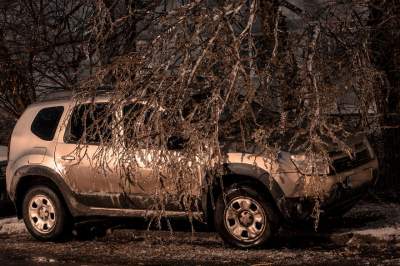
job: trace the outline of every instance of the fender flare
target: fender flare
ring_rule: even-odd
[[[69,211],[70,211],[73,216],[79,204],[73,192],[68,186],[61,175],[52,169],[39,165],[28,165],[20,168],[16,171],[12,179],[9,193],[10,197],[14,203],[17,208],[17,212],[18,216],[20,216],[17,204],[21,199],[22,195],[18,195],[18,190],[20,185],[26,182],[33,181],[35,177],[48,179],[50,181],[55,184],[56,187],[60,193]]]
[[[250,180],[255,180],[263,184],[265,189],[268,191],[271,197],[274,202],[272,202],[277,208],[280,212],[282,211],[280,202],[284,198],[284,194],[282,190],[276,181],[269,172],[264,169],[251,164],[239,163],[227,163],[223,165],[223,176],[214,178],[211,174],[206,174],[203,181],[204,187],[203,185],[202,202],[202,207],[207,221],[209,220],[211,211],[214,209],[214,202],[216,201],[215,194],[214,186],[221,186],[220,181],[224,182],[232,178],[243,177],[243,181]]]

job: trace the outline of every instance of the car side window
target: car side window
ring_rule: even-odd
[[[97,145],[101,143],[106,143],[110,141],[112,137],[112,128],[113,112],[109,110],[110,105],[105,103],[98,103],[94,105],[92,104],[84,104],[76,106],[73,111],[70,120],[66,133],[64,137],[64,142],[69,143],[77,143],[80,141],[85,144]]]
[[[35,118],[32,123],[31,128],[31,132],[43,140],[52,141],[58,126],[59,122],[65,108],[61,106],[56,106],[54,107],[49,107],[41,109],[37,114]]]
[[[154,111],[153,108],[148,108],[143,114],[142,110],[146,107],[143,104],[139,103],[134,103],[124,106],[123,111],[123,112],[125,124],[130,122],[130,118],[132,117],[136,117],[136,119],[138,115],[144,115],[143,121],[145,125],[146,124],[147,124],[150,118]]]
[[[152,129],[149,125],[149,121],[154,114],[154,108],[146,108],[145,104],[137,103],[131,103],[123,107],[123,118],[124,136],[126,140],[134,139],[139,141],[139,146],[143,146],[148,138],[149,136],[152,144],[154,144],[155,139],[154,138],[154,133]],[[142,139],[144,143],[140,143],[141,142]],[[137,130],[140,128],[142,130]]]

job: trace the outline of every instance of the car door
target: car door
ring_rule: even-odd
[[[115,141],[114,114],[109,104],[105,102],[99,102],[93,103],[80,104],[72,107],[64,124],[64,129],[61,133],[58,140],[55,151],[55,161],[66,182],[84,204],[96,207],[122,207],[118,199],[122,191],[120,184],[118,168],[118,154],[113,147]]]
[[[167,145],[169,149],[160,149],[162,140],[160,134],[160,120],[156,120],[156,117],[163,115],[161,110],[147,106],[144,103],[132,102],[124,106],[122,115],[123,127],[123,139],[127,146],[125,152],[128,157],[124,162],[122,171],[124,180],[128,180],[129,186],[125,186],[132,202],[136,208],[143,209],[153,209],[161,200],[166,210],[182,211],[182,206],[178,199],[183,190],[189,188],[192,196],[200,196],[200,186],[199,175],[193,176],[193,180],[183,180],[176,170],[176,173],[173,167],[167,166],[165,162],[169,160],[171,156],[180,157],[179,141],[176,137],[168,138],[176,141],[175,145]]]
[[[129,207],[132,208],[145,210],[152,207],[152,198],[157,192],[157,184],[159,183],[155,175],[154,176],[152,167],[154,155],[157,151],[154,147],[154,143],[151,143],[153,138],[147,134],[152,134],[152,129],[148,126],[148,121],[154,113],[154,108],[150,108],[141,102],[133,101],[128,101],[123,107],[118,116],[121,125],[119,137],[123,144],[123,149],[119,156],[119,167],[121,187],[125,195],[129,196]]]

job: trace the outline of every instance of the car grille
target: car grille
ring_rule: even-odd
[[[351,159],[350,156],[346,156],[338,158],[335,158],[332,163],[332,168],[334,169],[330,170],[334,173],[338,173],[350,170],[360,166],[367,163],[372,159],[369,151],[365,146],[364,149],[357,151]]]

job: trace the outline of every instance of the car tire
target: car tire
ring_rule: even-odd
[[[44,186],[36,186],[29,189],[23,201],[23,219],[26,226],[31,235],[37,239],[43,241],[59,241],[65,239],[70,231],[67,211],[59,196],[51,188]]]
[[[215,227],[223,240],[227,243],[235,247],[244,248],[255,248],[264,244],[271,239],[277,228],[278,220],[273,207],[263,196],[254,189],[248,186],[233,185],[218,197],[215,207],[214,220]]]

